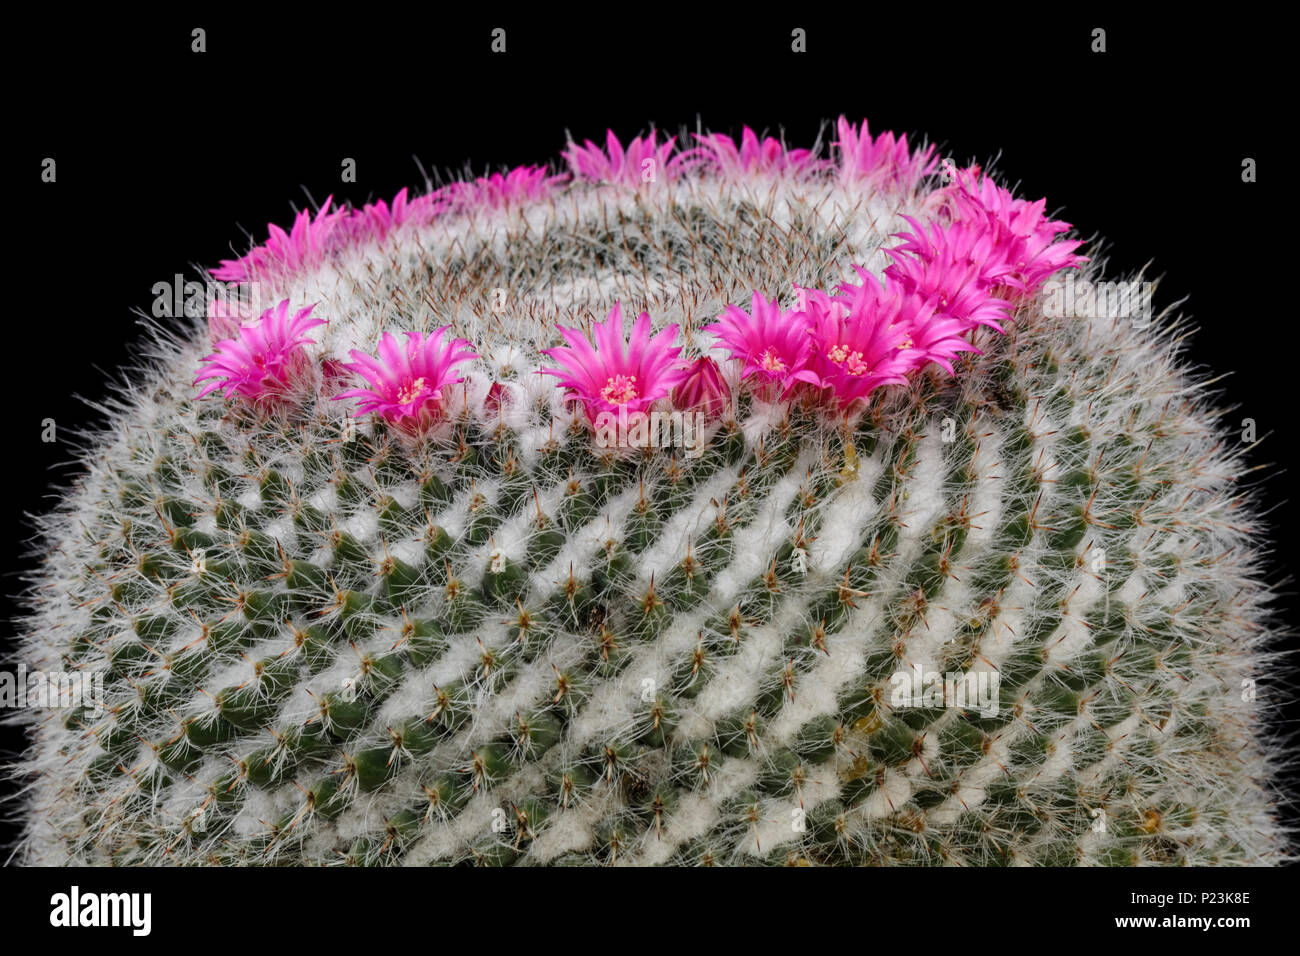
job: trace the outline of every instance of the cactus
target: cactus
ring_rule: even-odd
[[[32,711],[25,860],[39,864],[1253,864],[1282,858],[1266,726],[1239,690],[1267,658],[1268,612],[1253,502],[1232,489],[1247,467],[1219,435],[1206,391],[1180,359],[1181,324],[1164,313],[1146,328],[1115,311],[1054,308],[1048,276],[1102,280],[1037,204],[1014,204],[979,170],[939,170],[934,151],[842,122],[830,157],[746,136],[570,145],[566,173],[533,166],[356,208],[326,206],[211,274],[214,280],[257,283],[274,307],[254,326],[215,301],[207,325],[153,336],[147,366],[85,455],[86,475],[42,525],[45,543],[23,650],[31,668],[102,672],[104,707]],[[936,263],[975,270],[939,297],[958,329],[925,346],[907,336],[867,360],[881,381],[844,392],[856,370],[811,348],[803,327],[748,364],[738,360],[746,330],[799,315],[844,316],[849,298],[907,291],[935,303]],[[596,441],[596,406],[615,411],[634,397],[699,411],[706,426],[692,448],[606,448]],[[624,328],[617,304],[649,315],[659,337],[640,339],[642,371],[585,394],[573,366],[588,327],[600,342]],[[960,244],[960,203],[975,204],[1012,231],[1026,214],[1041,225],[1033,266]],[[405,354],[428,373],[395,381]],[[965,291],[979,300],[960,316],[948,293]]]

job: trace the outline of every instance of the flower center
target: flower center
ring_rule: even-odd
[[[624,405],[638,398],[638,392],[635,386],[636,376],[618,375],[610,376],[600,394],[602,399],[614,405]]]
[[[426,388],[426,382],[424,377],[420,377],[408,383],[398,391],[397,400],[399,404],[407,404],[413,402],[425,392]]]
[[[833,361],[844,366],[847,372],[852,375],[861,375],[869,371],[869,367],[863,358],[863,354],[859,351],[851,351],[843,345],[836,345],[828,350],[828,357]]]
[[[771,349],[765,349],[762,355],[760,364],[763,370],[770,372],[785,372],[786,366],[780,357],[774,355]]]

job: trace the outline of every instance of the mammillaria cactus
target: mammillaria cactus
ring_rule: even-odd
[[[127,398],[65,506],[51,517],[25,649],[33,668],[103,672],[104,701],[33,715],[26,859],[35,863],[320,864],[560,863],[1092,864],[1273,862],[1282,852],[1258,718],[1239,691],[1262,659],[1266,606],[1249,506],[1231,488],[1245,467],[1219,440],[1205,399],[1180,362],[1175,322],[1136,323],[1115,300],[1061,309],[1059,283],[1101,280],[1041,202],[1018,200],[977,168],[941,167],[934,150],[840,120],[829,157],[744,134],[570,144],[563,173],[537,165],[358,208],[324,206],[211,275],[259,291],[258,309],[214,300],[207,328],[155,346],[156,370]]]

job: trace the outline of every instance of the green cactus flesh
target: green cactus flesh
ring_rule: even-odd
[[[444,217],[404,238],[374,243],[296,281],[290,296],[331,320],[325,350],[371,341],[370,331],[450,324],[488,355],[513,349],[524,358],[493,373],[519,379],[534,405],[514,421],[463,411],[447,431],[413,442],[376,419],[345,428],[346,409],[321,397],[287,412],[192,396],[204,335],[155,345],[152,366],[88,456],[88,474],[45,525],[49,541],[26,647],[36,665],[103,671],[107,710],[40,713],[24,769],[34,777],[25,854],[31,862],[226,864],[1229,864],[1270,862],[1281,852],[1259,719],[1239,691],[1264,658],[1266,587],[1260,584],[1254,512],[1232,487],[1246,467],[1220,440],[1207,399],[1178,356],[1179,325],[1164,318],[1145,331],[1115,317],[1049,317],[1038,299],[1020,304],[1005,336],[982,333],[953,378],[931,374],[876,392],[864,416],[833,419],[802,403],[772,406],[748,397],[711,430],[703,451],[602,452],[576,417],[554,424],[530,371],[558,322],[605,311],[616,298],[693,331],[754,289],[787,297],[793,284],[829,289],[855,262],[881,266],[880,249],[919,196],[853,191],[838,182],[719,183],[691,176],[648,193],[572,184],[558,197],[515,210]],[[996,708],[891,704],[894,677],[911,671],[998,674]]]

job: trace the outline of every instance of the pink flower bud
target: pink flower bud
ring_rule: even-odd
[[[720,417],[730,409],[732,404],[732,394],[719,366],[712,358],[705,356],[698,358],[687,367],[686,377],[673,391],[671,397],[675,407],[684,410],[700,410],[710,419]]]

